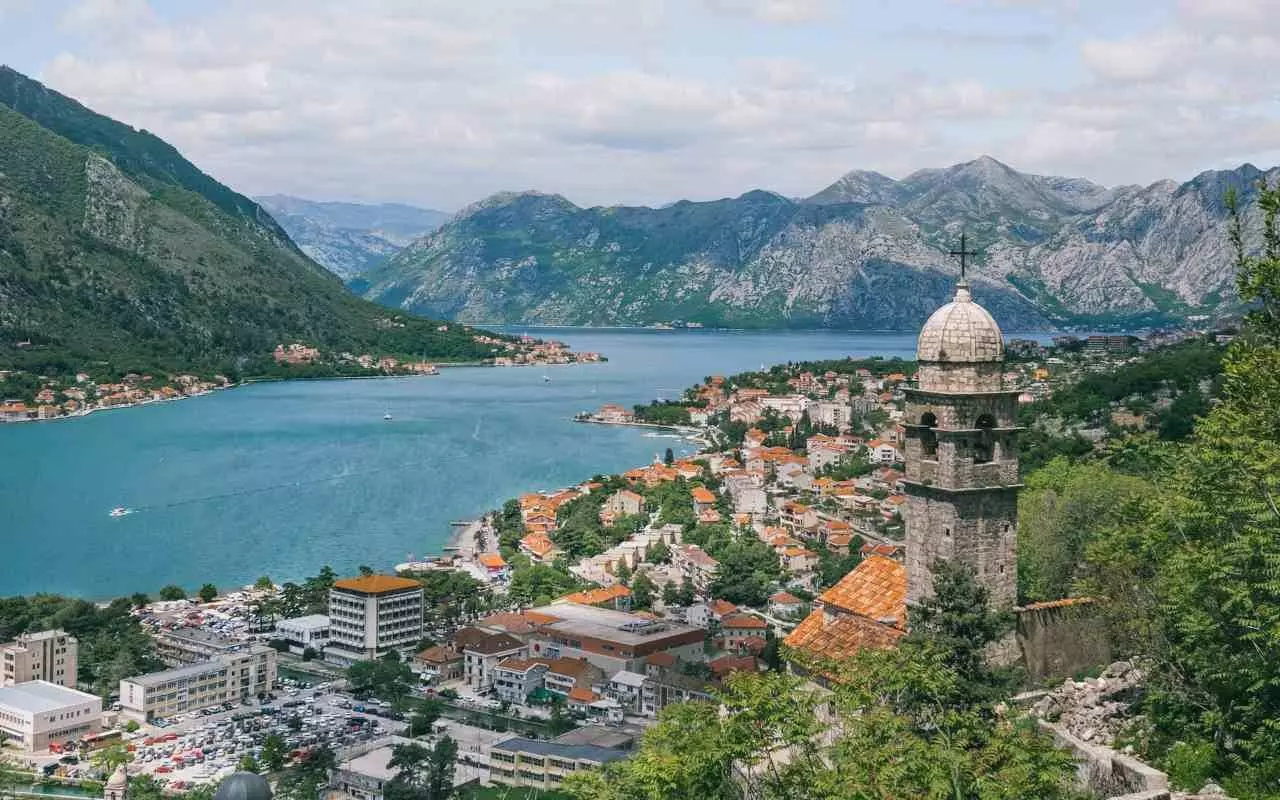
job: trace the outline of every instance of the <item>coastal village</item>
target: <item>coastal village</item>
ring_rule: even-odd
[[[79,416],[96,411],[193,397],[236,386],[236,382],[221,374],[204,377],[192,374],[160,375],[129,372],[112,381],[81,372],[71,376],[36,375],[16,370],[0,370],[0,422],[21,422]],[[288,377],[291,370],[308,370],[305,374],[315,377],[327,377],[324,367],[333,369],[332,377],[413,376],[439,375],[439,364],[418,359],[350,352],[330,353],[302,342],[279,343],[270,354],[272,363],[281,371],[279,377]],[[544,366],[599,362],[603,356],[592,352],[575,352],[562,342],[523,335],[514,339],[501,339],[484,334],[473,334],[474,343],[490,346],[495,356],[478,366]]]
[[[973,324],[928,323],[917,363],[876,359],[784,366],[734,377],[712,376],[676,401],[635,407],[607,404],[579,421],[661,427],[673,445],[649,464],[553,491],[525,494],[460,529],[447,554],[344,577],[327,570],[302,584],[276,585],[267,578],[236,592],[138,599],[131,612],[152,639],[161,669],[123,677],[104,700],[77,687],[77,640],[62,629],[26,634],[3,646],[0,724],[26,764],[56,783],[99,774],[90,751],[121,744],[132,756],[107,783],[142,773],[180,793],[269,758],[277,769],[323,747],[336,755],[317,789],[334,800],[381,800],[396,746],[416,737],[447,734],[459,745],[455,784],[555,791],[568,775],[624,759],[666,706],[714,697],[732,675],[784,669],[825,679],[809,665],[847,660],[863,649],[891,647],[907,634],[907,606],[931,593],[925,557],[954,535],[978,537],[974,549],[953,556],[976,561],[977,573],[997,607],[1028,615],[1041,607],[1013,608],[1017,475],[1016,408],[1050,395],[1056,385],[1136,358],[1140,344],[1126,336],[1002,344],[998,329],[961,286],[954,304]],[[1080,759],[1112,743],[1044,722]],[[975,517],[950,500],[954,483],[993,498]],[[510,363],[571,357],[563,347],[531,342]],[[281,346],[277,360],[313,358],[303,345]],[[974,424],[957,424],[957,414],[975,406],[985,410]],[[1089,650],[1070,669],[1106,656]],[[415,369],[414,363],[371,364],[371,368]]]

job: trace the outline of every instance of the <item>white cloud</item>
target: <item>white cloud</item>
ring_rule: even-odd
[[[1276,24],[1249,16],[1260,2],[1225,0],[1218,10],[1187,2],[1177,16],[1128,36],[1090,39],[1063,51],[1074,66],[1063,73],[1036,71],[1035,51],[1006,43],[1043,35],[1043,27],[1006,27],[951,51],[943,69],[908,52],[901,37],[832,29],[837,4],[802,0],[559,0],[506,0],[499,15],[492,4],[442,0],[273,0],[236,0],[174,16],[157,15],[141,0],[84,0],[58,21],[77,36],[46,61],[39,77],[94,108],[163,136],[208,172],[245,193],[286,192],[321,198],[410,201],[454,209],[496,190],[534,188],[560,192],[581,203],[654,202],[735,195],[759,186],[793,196],[812,193],[851,168],[869,168],[897,175],[990,153],[1022,169],[1085,176],[1111,184],[1186,176],[1230,158],[1276,159],[1274,91],[1267,80],[1280,56]],[[827,53],[808,49],[810,26],[789,24],[816,20],[839,36]],[[1025,4],[1016,9],[1060,14],[1076,4]]]

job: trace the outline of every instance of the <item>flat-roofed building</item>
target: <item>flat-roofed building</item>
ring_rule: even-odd
[[[329,642],[325,652],[325,660],[341,665],[379,658],[392,650],[403,652],[413,649],[423,637],[423,588],[417,581],[388,575],[369,575],[337,581],[330,590],[329,605]]]
[[[588,744],[569,744],[561,742],[515,737],[493,744],[490,750],[490,778],[493,782],[516,786],[534,787],[540,789],[558,789],[565,778],[581,770],[597,768],[609,763],[627,758],[629,753],[620,749]]]
[[[227,702],[240,702],[269,691],[276,680],[276,651],[263,645],[252,645],[246,649],[197,664],[191,664],[120,680],[120,700],[122,713],[128,718],[144,721],[202,709]]]
[[[329,642],[330,621],[328,615],[315,614],[278,621],[275,626],[276,638],[281,639],[288,643],[291,652],[301,654],[310,648],[318,652],[322,652]]]
[[[0,739],[14,743],[27,752],[47,750],[50,744],[73,741],[101,730],[102,700],[97,696],[43,680],[35,680],[0,688]]]
[[[0,686],[10,686],[31,681],[43,681],[70,688],[76,688],[78,674],[78,640],[60,629],[20,635],[14,641],[0,645]]]
[[[171,666],[202,663],[220,656],[233,654],[244,650],[255,644],[251,640],[234,639],[204,628],[194,627],[181,627],[170,629],[163,629],[155,633],[154,639],[159,657]]]
[[[701,629],[664,620],[656,620],[630,613],[570,603],[561,603],[533,610],[557,619],[539,626],[537,636],[531,641],[529,657],[554,659],[558,658],[585,659],[609,676],[623,670],[642,671],[645,658],[655,652],[669,652],[679,658],[690,661],[700,660],[705,634]]]

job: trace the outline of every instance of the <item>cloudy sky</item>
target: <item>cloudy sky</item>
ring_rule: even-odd
[[[813,193],[850,169],[875,169],[895,177],[988,154],[1023,170],[1086,177],[1107,185],[1189,177],[1206,168],[1280,164],[1280,16],[1276,0],[277,0],[0,0],[0,59],[101,112],[157,133],[214,176],[246,194],[282,192],[320,199],[409,202],[450,210],[499,190],[534,188],[558,192],[581,204],[647,203],[732,196],[759,186],[793,196]]]

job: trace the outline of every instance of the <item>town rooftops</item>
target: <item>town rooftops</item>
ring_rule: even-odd
[[[524,647],[524,643],[512,636],[504,633],[491,633],[478,637],[474,637],[463,645],[464,650],[476,652],[486,655],[491,655],[520,649]]]
[[[898,628],[905,628],[906,618],[906,567],[893,559],[878,555],[869,555],[857,567],[833,586],[821,594],[818,599],[823,604],[882,623]]]
[[[539,659],[540,663],[545,663],[551,673],[568,677],[579,679],[591,669],[592,665],[586,659],[578,658],[558,658],[556,659]]]
[[[714,613],[721,616],[731,614],[738,611],[738,607],[726,600],[720,599],[715,599],[709,605],[710,610]]]
[[[546,663],[542,660],[538,660],[511,658],[507,658],[498,663],[498,668],[514,672],[527,673],[528,671],[537,667],[547,667]]]
[[[369,595],[377,595],[412,590],[421,588],[421,584],[414,580],[388,575],[369,575],[339,580],[334,583],[334,588],[339,590]]]
[[[545,757],[551,757],[568,760],[583,761],[602,764],[626,758],[628,754],[617,749],[592,745],[578,745],[564,744],[552,741],[513,737],[492,745],[492,750]]]
[[[646,680],[646,676],[638,673],[626,670],[622,670],[611,676],[610,681],[616,683],[635,688],[642,687]]]
[[[528,634],[536,630],[538,626],[556,621],[559,617],[530,611],[520,611],[516,612],[506,612],[489,615],[479,620],[477,624],[486,628],[495,628],[514,635]]]
[[[767,623],[763,620],[751,614],[739,613],[733,613],[723,617],[721,621],[721,627],[727,629],[763,629],[767,628]]]
[[[702,633],[699,629],[665,620],[659,621],[644,618],[634,614],[608,609],[571,603],[563,603],[534,610],[561,618],[561,620],[542,626],[543,634],[554,634],[571,638],[591,638],[632,647],[692,633]]]
[[[554,602],[565,602],[591,606],[612,602],[631,595],[631,591],[625,586],[620,583],[609,587],[591,589],[566,595]]]
[[[210,673],[215,671],[228,669],[228,665],[224,662],[215,660],[202,662],[127,678],[125,680],[143,687],[155,686],[174,681],[191,678]]]
[[[894,646],[905,633],[903,630],[879,623],[855,614],[840,614],[828,621],[821,610],[816,610],[804,619],[784,640],[785,645],[810,657],[822,660],[840,660],[852,657],[863,649],[886,649]]]
[[[645,659],[645,663],[663,668],[675,667],[678,659],[672,654],[665,651],[649,654]]]
[[[418,661],[431,664],[445,664],[462,659],[462,654],[450,646],[436,645],[420,652],[415,657]]]
[[[589,688],[581,687],[575,687],[570,690],[568,694],[568,699],[585,703],[590,703],[596,701],[600,697]]]
[[[801,600],[795,596],[785,591],[781,591],[772,595],[768,598],[770,602],[777,604],[796,604],[801,602]]]
[[[299,617],[281,620],[277,622],[277,626],[281,625],[285,625],[291,628],[302,630],[316,630],[326,628],[330,626],[330,620],[329,616],[322,614],[314,614]]]
[[[698,486],[693,489],[691,493],[693,499],[696,503],[705,504],[710,504],[714,503],[716,499],[715,495],[704,487]]]
[[[678,545],[676,549],[690,562],[702,568],[711,569],[718,567],[719,562],[703,550],[697,545],[690,544],[688,545]]]
[[[59,709],[70,705],[96,701],[101,705],[101,699],[97,696],[41,680],[22,682],[9,687],[0,687],[0,707],[32,714],[41,714]]]
[[[500,554],[494,553],[482,553],[479,557],[479,563],[483,566],[489,569],[501,569],[506,567],[507,563]]]

